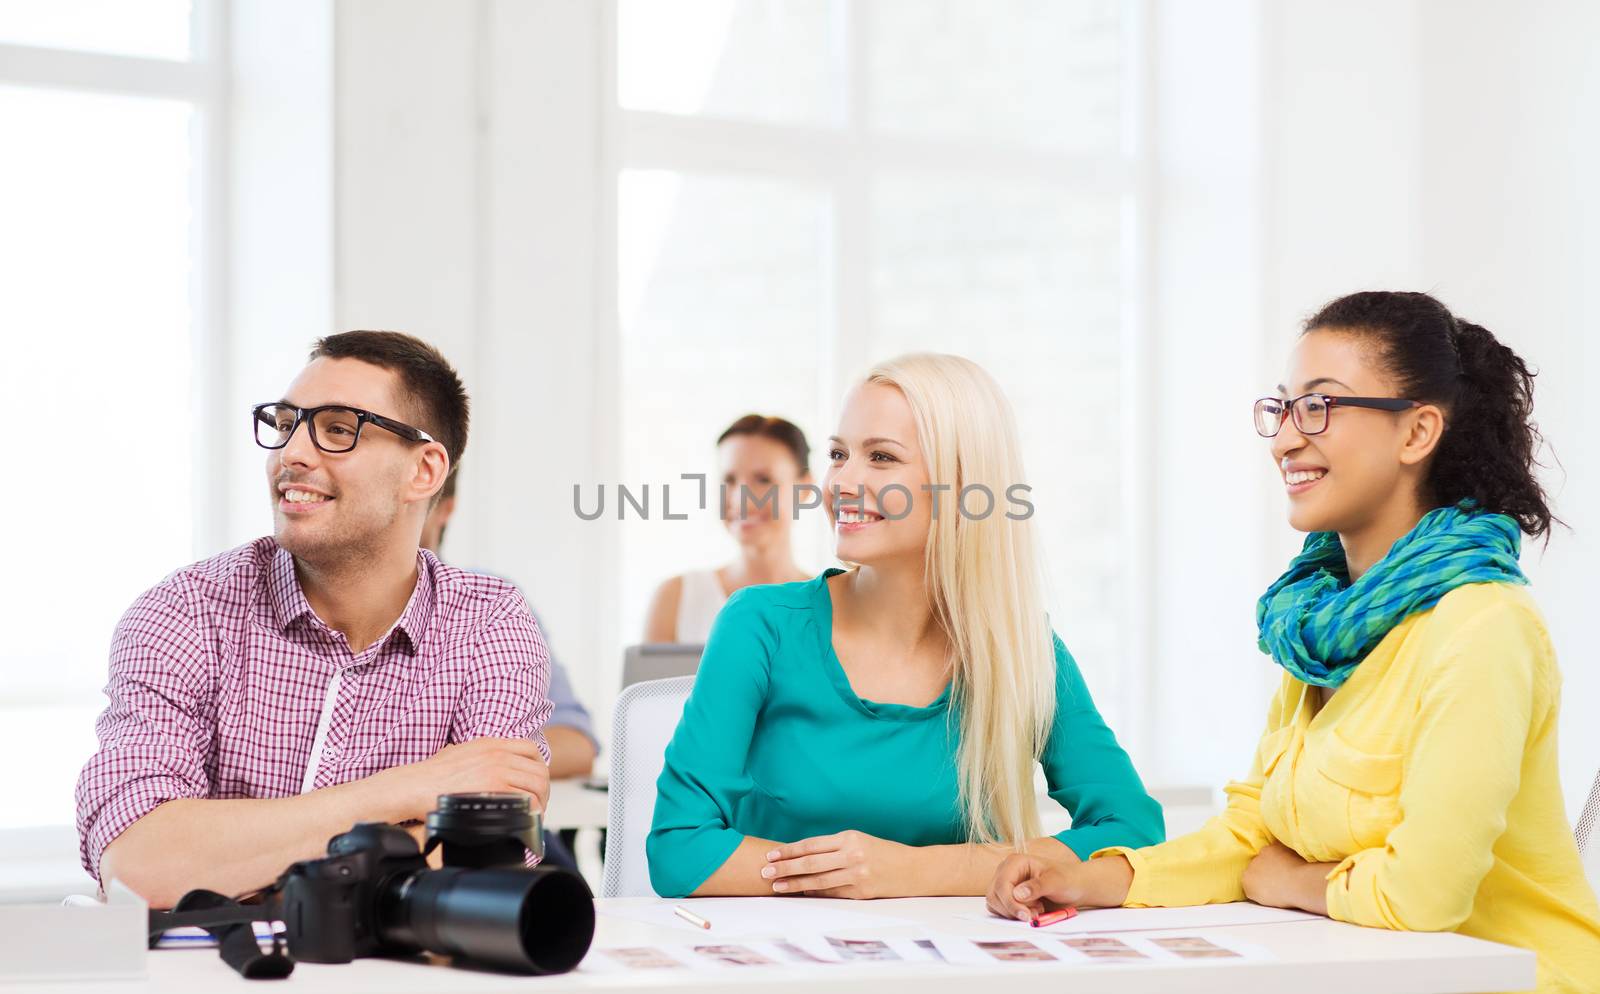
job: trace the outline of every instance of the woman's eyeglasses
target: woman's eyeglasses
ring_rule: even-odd
[[[1291,416],[1298,431],[1304,435],[1317,435],[1327,430],[1331,410],[1335,407],[1361,408],[1396,412],[1422,406],[1419,401],[1391,398],[1353,397],[1310,393],[1291,399],[1268,397],[1257,400],[1254,405],[1255,428],[1260,436],[1268,438],[1276,436],[1285,420]]]

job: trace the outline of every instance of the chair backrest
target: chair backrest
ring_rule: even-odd
[[[1590,790],[1587,800],[1574,825],[1574,834],[1587,878],[1596,892],[1600,894],[1600,844],[1596,844],[1595,831],[1600,818],[1600,773]]]
[[[1600,774],[1597,775],[1588,796],[1587,801],[1574,826],[1574,832],[1578,848],[1580,853],[1587,853],[1588,845],[1592,841],[1596,821],[1600,819]]]
[[[602,892],[603,897],[654,896],[648,873],[645,844],[652,820],[657,793],[657,782],[664,765],[664,753],[680,719],[694,681],[693,675],[635,683],[625,688],[616,700],[612,728],[608,823]]]
[[[684,643],[648,643],[628,647],[625,651],[622,684],[624,688],[646,681],[693,675],[697,670],[704,645]]]

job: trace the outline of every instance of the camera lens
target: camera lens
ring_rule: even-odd
[[[527,852],[543,856],[543,842],[540,817],[532,812],[528,796],[516,793],[464,793],[439,795],[435,809],[426,818],[428,851],[436,844],[443,844],[443,858],[445,866],[472,868],[522,866]]]
[[[379,902],[379,926],[383,943],[397,948],[419,948],[517,972],[542,974],[559,973],[573,969],[585,956],[593,937],[595,918],[592,894],[581,876],[556,868],[470,870],[449,867],[438,870],[419,870],[393,880]]]

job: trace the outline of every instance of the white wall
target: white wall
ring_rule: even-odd
[[[1600,591],[1593,565],[1600,557],[1600,435],[1596,431],[1594,392],[1600,384],[1600,348],[1592,340],[1600,321],[1600,6],[1585,0],[1551,0],[1515,5],[1471,0],[1449,5],[1425,3],[1418,59],[1428,69],[1421,82],[1421,160],[1426,179],[1419,187],[1421,249],[1429,288],[1462,314],[1492,331],[1540,370],[1535,393],[1538,419],[1562,466],[1551,466],[1543,477],[1571,531],[1558,529],[1547,550],[1525,545],[1524,561],[1550,625],[1564,671],[1562,753],[1569,810],[1576,811],[1600,764],[1600,725],[1592,716],[1600,695],[1600,655],[1592,627]]]
[[[582,698],[600,713],[607,710],[621,660],[601,659],[610,606],[601,592],[615,538],[608,523],[579,521],[571,510],[571,485],[611,479],[612,406],[595,395],[596,364],[608,360],[595,330],[602,300],[595,248],[600,229],[599,44],[601,5],[553,0],[476,0],[469,2],[337,0],[336,324],[339,329],[388,328],[414,333],[436,344],[460,371],[473,398],[472,428],[462,464],[458,508],[442,550],[449,561],[506,575],[521,584]]]
[[[248,442],[244,430],[250,405],[279,398],[315,339],[334,330],[334,20],[331,0],[235,0],[230,6],[229,120],[232,132],[228,218],[225,224],[228,268],[227,407],[227,486],[220,494],[222,531],[205,556],[262,535],[271,530],[270,504],[263,475],[264,452]],[[220,499],[214,487],[207,499]]]
[[[1201,5],[1169,0],[1155,5],[1157,263],[1154,284],[1157,371],[1155,645],[1145,748],[1135,758],[1153,782],[1214,784],[1245,773],[1280,671],[1255,648],[1254,602],[1304,538],[1288,527],[1279,477],[1248,419],[1247,405],[1277,383],[1300,322],[1322,302],[1357,288],[1416,285],[1422,278],[1415,199],[1422,168],[1416,142],[1419,101],[1414,8],[1376,0],[1331,4],[1282,4],[1245,0]]]
[[[1155,5],[1153,48],[1155,120],[1154,271],[1152,466],[1155,516],[1152,657],[1145,730],[1132,755],[1148,782],[1216,784],[1244,770],[1264,716],[1270,673],[1254,645],[1253,600],[1262,585],[1261,519],[1269,513],[1262,478],[1267,471],[1243,406],[1260,391],[1264,231],[1259,196],[1263,172],[1261,5],[1253,0],[1205,4],[1165,0]]]

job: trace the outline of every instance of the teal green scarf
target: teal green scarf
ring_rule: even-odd
[[[1518,564],[1521,534],[1518,524],[1509,516],[1480,512],[1468,500],[1460,505],[1432,510],[1358,581],[1350,582],[1344,551],[1336,532],[1311,533],[1286,572],[1269,587],[1256,606],[1260,648],[1301,682],[1323,687],[1338,688],[1388,632],[1412,614],[1429,609],[1456,586],[1485,582],[1528,583]]]

